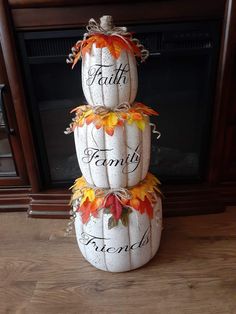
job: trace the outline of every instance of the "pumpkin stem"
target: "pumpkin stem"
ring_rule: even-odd
[[[112,16],[108,15],[105,15],[101,17],[100,20],[100,25],[105,31],[109,31],[112,30],[113,26],[114,28],[113,20]]]

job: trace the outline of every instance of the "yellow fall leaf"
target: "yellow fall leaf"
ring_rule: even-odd
[[[139,187],[134,188],[130,189],[130,190],[132,197],[133,198],[137,198],[139,194]]]
[[[145,124],[144,120],[139,120],[134,122],[136,123],[136,124],[138,128],[142,130],[142,132],[145,128]]]
[[[70,189],[75,190],[80,189],[78,188],[84,187],[86,183],[85,184],[85,180],[83,176],[75,180],[75,182],[73,186],[72,185]]]
[[[116,125],[118,122],[118,118],[116,113],[112,112],[110,113],[109,114],[109,115],[107,119],[107,126],[109,127],[116,126]]]
[[[95,193],[93,189],[91,188],[89,188],[89,190],[88,188],[84,194],[84,197],[89,199],[90,202],[93,202],[95,198]]]
[[[140,189],[139,195],[138,198],[142,200],[143,201],[144,201],[146,194],[147,196],[147,191],[144,189]]]
[[[86,117],[94,113],[93,112],[92,110],[89,110],[83,113],[84,117]]]
[[[134,122],[132,118],[129,118],[127,121],[128,124],[130,125]]]

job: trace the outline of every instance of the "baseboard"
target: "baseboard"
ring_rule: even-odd
[[[163,187],[163,212],[164,216],[174,216],[206,214],[222,212],[226,208],[220,191],[220,187],[213,187],[198,185],[187,186],[167,186]],[[70,199],[70,194],[66,190],[59,193],[47,193],[31,194],[31,200],[28,212],[28,215],[33,218],[70,218],[70,207],[69,203]],[[235,203],[236,201],[236,194],[235,196]]]
[[[31,200],[30,196],[31,190],[30,188],[1,188],[0,191],[0,212],[21,211],[26,211],[29,209],[29,205]]]

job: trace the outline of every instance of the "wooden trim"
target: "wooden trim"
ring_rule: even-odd
[[[75,6],[86,4],[95,5],[93,4],[97,4],[102,1],[100,0],[51,0],[9,0],[9,3],[12,8],[29,8],[46,7]],[[118,3],[125,2],[128,0],[113,0],[112,3]],[[143,0],[129,0],[129,2],[138,3],[136,2],[140,2]],[[108,0],[103,0],[102,3],[108,3],[108,4],[112,1]]]
[[[0,177],[1,186],[16,185],[28,185],[29,183],[25,161],[23,154],[19,131],[17,124],[13,106],[13,103],[10,89],[6,87],[6,86],[10,86],[8,80],[6,73],[6,69],[3,58],[1,46],[0,47],[0,83],[5,85],[5,90],[4,89],[3,95],[3,99],[5,106],[9,127],[9,128],[14,129],[14,133],[7,135],[11,148],[12,152],[12,158],[14,162],[16,170],[16,175],[13,177]]]
[[[167,186],[163,187],[164,198],[163,200],[164,216],[190,215],[215,213],[223,211],[225,207],[224,200],[222,197],[225,187],[213,187],[197,185],[189,186],[183,186]],[[45,194],[41,193],[35,194],[31,194],[31,201],[29,206],[28,215],[34,218],[70,218],[70,208],[69,204],[70,198],[70,193],[67,191],[62,191],[59,193],[49,193]],[[236,203],[236,193],[231,195],[229,194],[232,200]],[[236,190],[232,187],[231,189],[232,193]]]
[[[224,157],[222,165],[221,175],[222,181],[226,181],[230,180],[231,181],[235,181],[236,179],[236,128],[236,123],[233,124],[235,125],[228,125],[228,122],[227,125],[225,132],[225,138],[224,153]]]
[[[39,174],[31,131],[27,110],[22,80],[19,68],[19,62],[17,58],[16,51],[15,41],[12,30],[11,26],[10,17],[6,0],[2,0],[0,3],[0,36],[2,48],[5,64],[7,65],[6,69],[11,92],[18,126],[19,128],[22,145],[25,159],[27,162],[26,164],[29,177],[32,188],[35,192],[39,190]]]
[[[1,199],[2,195],[6,195],[10,198],[12,198],[12,195],[18,194],[22,195],[23,194],[29,195],[32,191],[31,188],[19,187],[20,188],[16,187],[16,188],[9,187],[7,188],[1,188],[0,191],[0,197]]]
[[[1,187],[6,186],[4,187],[15,186],[25,186],[29,185],[25,182],[27,181],[22,180],[22,177],[18,176],[15,176],[11,177],[0,177],[0,183]],[[13,158],[14,160],[14,157]]]
[[[28,216],[31,218],[37,218],[54,219],[70,219],[69,211],[65,210],[66,211],[60,211],[50,210],[50,209],[46,211],[37,210],[33,209],[35,210],[28,210]]]
[[[24,211],[28,210],[30,201],[30,195],[31,189],[29,188],[6,188],[0,190],[0,212],[17,211]]]
[[[228,111],[227,111],[230,95],[230,88],[231,76],[235,55],[235,53],[233,53],[232,40],[231,36],[235,37],[235,33],[231,35],[231,29],[233,21],[232,14],[233,6],[236,11],[236,0],[228,0],[226,5],[222,36],[221,45],[221,50],[220,55],[218,72],[217,79],[215,100],[213,122],[213,126],[211,138],[211,149],[209,159],[208,182],[212,183],[221,182],[221,174],[224,151],[226,124]]]
[[[134,4],[129,2],[121,3],[115,3],[103,4],[105,3],[90,5],[86,4],[82,4],[73,8],[67,7],[26,8],[12,9],[12,14],[15,27],[18,30],[26,30],[56,28],[70,28],[84,26],[92,16],[97,19],[105,13],[113,15],[115,21],[119,21],[119,24],[142,23],[162,22],[173,21],[180,21],[206,19],[218,19],[223,17],[225,0],[220,0],[216,1],[212,0],[205,1],[200,4],[200,1],[188,0],[179,0],[181,1],[169,0],[171,1],[143,2],[136,2],[134,11]]]
[[[206,184],[201,184],[203,185],[169,186],[163,187],[163,192],[165,197],[163,203],[164,212],[166,216],[187,215],[206,214],[223,211],[224,209],[224,205],[221,199],[221,195],[220,194],[217,186],[213,187]]]
[[[220,190],[221,198],[225,206],[235,206],[236,202],[236,183],[229,182],[227,183],[223,183]]]
[[[97,18],[105,13],[112,14],[119,24],[144,23],[178,21],[189,21],[209,19],[222,19],[225,13],[220,60],[217,83],[216,108],[214,118],[208,179],[210,184],[182,186],[163,186],[165,197],[164,202],[164,216],[211,213],[223,210],[225,205],[231,203],[236,203],[236,184],[215,185],[220,180],[221,172],[220,166],[223,158],[221,153],[224,148],[224,132],[226,125],[226,111],[229,94],[227,87],[231,73],[232,51],[229,43],[232,14],[232,6],[234,6],[234,0],[227,0],[226,10],[224,0],[210,0],[206,1],[180,0],[137,2],[133,11],[134,4],[130,2],[119,1],[106,4],[104,0],[102,4],[97,1],[89,0],[95,3],[72,0],[65,1],[61,0],[9,0],[12,7],[12,15],[15,28],[19,31],[24,30],[30,30],[80,27],[85,25],[91,16]],[[30,161],[27,166],[33,188],[33,193],[27,196],[28,203],[26,207],[30,217],[63,218],[69,217],[69,205],[70,193],[64,190],[60,191],[46,191],[38,194],[39,188],[37,164],[35,154],[32,150],[33,142],[27,116],[24,94],[16,55],[12,53],[15,49],[10,20],[7,11],[6,1],[1,1],[0,6],[0,31],[5,61],[8,66],[8,75],[13,94],[14,104],[17,115],[17,122],[21,128],[22,140],[25,155]],[[8,203],[9,199],[4,196],[2,200]]]
[[[70,207],[69,203],[70,199],[70,194],[66,191],[63,192],[65,193],[57,194],[54,193],[50,194],[31,194],[31,201],[29,205],[28,213],[29,217],[36,218],[69,218],[70,216]]]
[[[220,212],[224,210],[225,206],[236,204],[236,183],[226,183],[213,187],[196,185],[188,186],[167,186],[163,187],[164,198],[163,200],[164,216],[194,215],[199,214],[206,214]],[[46,191],[43,193],[32,194],[31,189],[19,188],[0,189],[0,211],[28,211],[29,217],[36,218],[70,218],[70,207],[69,203],[71,195],[69,191],[65,190]]]

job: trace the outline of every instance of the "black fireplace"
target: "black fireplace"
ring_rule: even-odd
[[[216,21],[201,21],[193,23],[184,23],[133,25],[129,27],[150,51],[150,57],[145,64],[138,65],[139,75],[139,89],[137,100],[150,106],[159,112],[160,116],[152,120],[163,135],[157,142],[154,135],[152,139],[152,146],[151,171],[159,177],[162,182],[175,183],[190,183],[198,181],[204,181],[205,172],[207,165],[214,89],[220,37],[220,23]],[[82,91],[79,65],[72,71],[64,61],[71,47],[82,35],[84,31],[78,29],[36,32],[18,32],[18,39],[30,115],[33,134],[42,175],[42,183],[44,187],[69,186],[75,178],[81,175],[77,162],[73,140],[73,135],[64,135],[64,131],[71,120],[70,111],[85,101]]]

